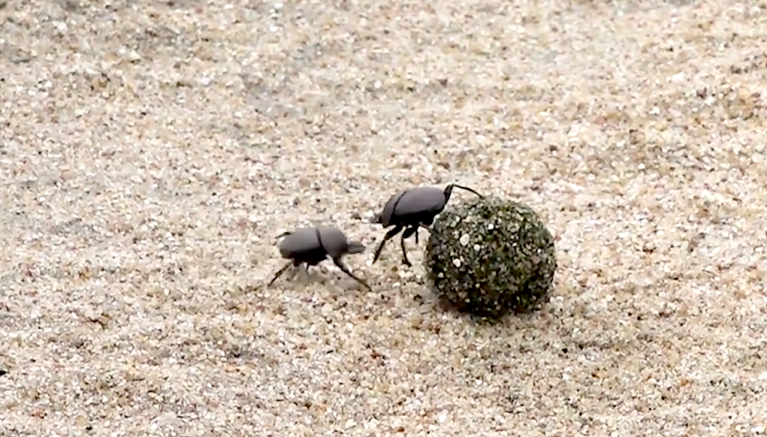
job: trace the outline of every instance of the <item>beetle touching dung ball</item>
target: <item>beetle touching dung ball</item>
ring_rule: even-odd
[[[273,278],[268,284],[269,286],[285,272],[289,267],[304,264],[308,270],[308,266],[315,266],[329,257],[339,269],[369,290],[372,290],[367,283],[350,272],[341,260],[344,255],[362,253],[365,249],[364,245],[355,241],[349,241],[341,230],[331,227],[323,227],[319,228],[302,228],[282,234],[276,238],[286,237],[280,242],[279,249],[282,257],[291,260],[278,270]]]
[[[380,224],[385,228],[395,227],[388,231],[377,248],[374,256],[373,263],[377,261],[386,242],[402,232],[400,244],[403,256],[403,263],[408,266],[412,265],[408,259],[404,240],[414,235],[417,245],[419,227],[431,231],[430,226],[434,221],[435,217],[443,211],[455,188],[463,189],[483,198],[481,194],[471,188],[451,183],[443,189],[432,187],[415,187],[400,192],[390,197],[384,206],[382,212],[374,218],[373,223]],[[361,253],[365,251],[365,246],[359,242],[349,241],[342,231],[333,227],[312,228],[299,229],[281,234],[278,238],[285,237],[278,246],[282,257],[291,260],[278,270],[268,285],[273,284],[290,266],[315,266],[329,257],[339,269],[369,290],[372,290],[367,283],[350,272],[341,260],[344,255]]]
[[[402,191],[390,197],[384,206],[383,211],[374,218],[373,223],[381,224],[384,228],[395,227],[388,231],[377,248],[374,257],[373,264],[377,261],[385,243],[402,232],[400,243],[403,255],[403,263],[408,266],[412,265],[408,260],[404,240],[414,235],[417,244],[419,227],[430,231],[429,227],[433,222],[435,217],[443,211],[452,194],[453,188],[459,188],[473,193],[482,198],[478,192],[470,188],[450,183],[444,190],[434,187],[416,187]]]
[[[389,229],[375,250],[373,264],[377,261],[385,244],[399,234],[404,265],[411,266],[405,246],[405,239],[414,236],[417,245],[419,228],[429,230],[429,239],[424,258],[424,263],[433,291],[454,308],[488,319],[497,319],[509,312],[525,312],[537,309],[547,301],[557,266],[554,238],[532,208],[523,204],[494,197],[485,197],[471,188],[451,183],[443,189],[435,187],[416,187],[398,192],[387,200],[382,210],[370,221]],[[363,253],[366,249],[362,243],[348,240],[342,231],[334,227],[309,227],[282,234],[279,249],[282,257],[291,260],[278,270],[268,286],[274,283],[290,266],[315,266],[329,257],[338,268],[367,289],[371,290],[367,283],[353,274],[342,262],[342,256]],[[455,188],[468,191],[479,197],[450,210],[444,211]]]

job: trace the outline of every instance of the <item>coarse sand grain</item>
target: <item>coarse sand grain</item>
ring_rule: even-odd
[[[406,1],[0,0],[0,436],[376,436],[399,435],[482,436],[731,436],[764,434],[767,426],[767,164],[764,134],[767,118],[767,1],[510,0],[424,2]],[[393,193],[415,185],[441,186],[453,182],[532,206],[555,236],[559,266],[550,301],[541,311],[488,327],[439,308],[424,282],[423,244],[408,243],[413,268],[405,268],[394,244],[371,266],[372,249],[386,231],[369,222]],[[331,264],[264,286],[281,263],[275,237],[298,226],[335,225],[369,249],[344,260],[374,288],[367,292]]]

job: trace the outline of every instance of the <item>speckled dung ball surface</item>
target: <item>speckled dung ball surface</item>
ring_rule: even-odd
[[[510,312],[527,312],[535,309],[547,301],[556,268],[556,259],[554,239],[535,212],[526,205],[493,197],[476,199],[444,211],[434,223],[426,250],[425,262],[428,276],[435,292],[459,310],[479,316],[496,318]]]

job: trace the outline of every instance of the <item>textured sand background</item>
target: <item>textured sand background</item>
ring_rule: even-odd
[[[445,1],[436,6],[422,1],[39,1],[3,0],[0,8],[0,436],[394,435],[615,435],[731,436],[763,434],[767,423],[767,234],[767,136],[767,1]],[[367,266],[383,230],[367,221],[395,191],[418,184],[441,185],[456,182],[525,202],[536,209],[556,236],[559,266],[551,303],[539,313],[487,327],[437,307],[423,280],[422,245],[409,242],[412,270],[401,265],[396,239],[376,265]],[[282,262],[274,236],[308,223],[337,225],[370,249],[345,261],[375,288],[367,293],[333,267],[263,287]]]

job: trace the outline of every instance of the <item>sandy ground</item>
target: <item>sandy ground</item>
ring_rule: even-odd
[[[170,1],[4,0],[0,9],[0,436],[396,435],[727,436],[764,434],[767,423],[767,164],[764,131],[767,121],[767,1],[446,1],[436,6],[414,1]],[[422,247],[409,242],[412,269],[401,266],[396,240],[371,267],[372,249],[385,231],[367,221],[395,191],[420,184],[443,186],[451,181],[521,201],[535,207],[556,237],[559,267],[550,304],[537,313],[489,327],[437,307],[424,281]],[[274,236],[298,225],[336,225],[370,249],[345,261],[375,289],[367,293],[333,266],[263,287],[281,264]]]

